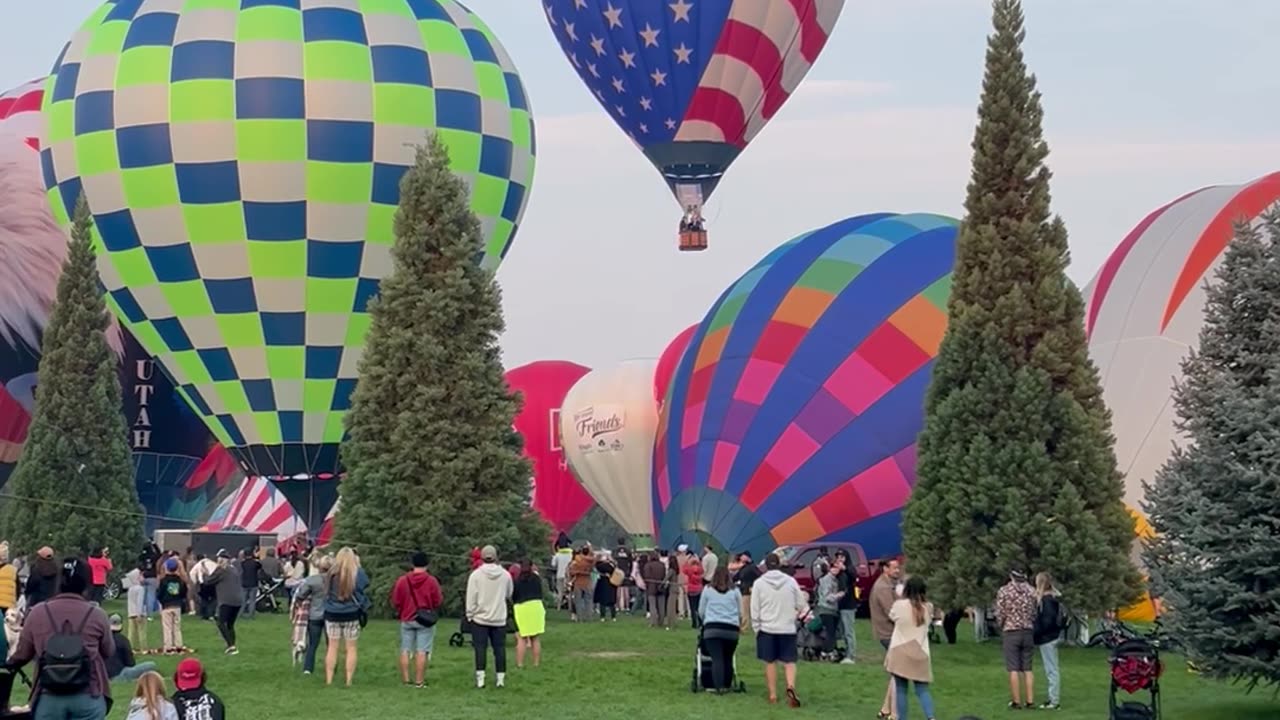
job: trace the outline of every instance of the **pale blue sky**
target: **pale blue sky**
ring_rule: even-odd
[[[561,55],[536,0],[472,0],[467,4],[490,23],[523,74],[539,126],[539,169],[522,228],[501,271],[509,328],[503,343],[508,366],[543,358],[564,358],[595,366],[629,357],[655,356],[681,328],[698,320],[722,290],[774,246],[801,232],[857,213],[881,211],[961,213],[990,9],[988,0],[849,0],[826,51],[799,92],[735,165],[708,208],[711,251],[685,255],[675,251],[676,206],[661,179],[598,106]],[[1028,23],[1027,56],[1045,97],[1055,207],[1071,229],[1074,281],[1085,284],[1114,245],[1146,212],[1198,186],[1249,180],[1280,166],[1280,49],[1271,32],[1280,25],[1280,3],[1273,0],[1024,0]],[[48,0],[37,13],[8,12],[9,21],[0,25],[0,87],[10,87],[46,72],[64,41],[97,4],[96,0]]]

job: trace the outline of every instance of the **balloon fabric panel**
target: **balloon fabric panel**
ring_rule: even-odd
[[[898,550],[897,518],[915,480],[915,438],[923,423],[923,400],[934,358],[944,333],[957,221],[940,216],[882,214],[849,219],[797,239],[774,251],[723,294],[699,328],[673,379],[670,401],[662,414],[655,451],[654,500],[663,544],[691,530],[712,535],[725,547],[766,551],[777,545],[839,538],[859,542],[873,556]]]
[[[413,147],[433,131],[449,148],[453,170],[468,180],[487,245],[478,263],[494,269],[508,248],[524,207],[534,165],[533,124],[523,87],[505,51],[481,21],[452,0],[397,0],[361,5],[363,13],[312,0],[257,2],[209,0],[175,13],[166,0],[121,0],[103,5],[66,46],[46,88],[47,141],[41,163],[56,219],[65,224],[82,190],[91,206],[99,235],[100,269],[112,308],[166,368],[191,406],[252,473],[274,477],[337,472],[342,426],[368,325],[367,304],[390,269],[399,180],[413,160]]]

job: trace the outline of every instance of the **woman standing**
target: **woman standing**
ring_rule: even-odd
[[[1035,577],[1038,603],[1033,633],[1035,643],[1039,648],[1048,681],[1048,700],[1039,708],[1051,710],[1059,709],[1061,677],[1058,653],[1058,649],[1065,626],[1065,614],[1062,609],[1059,592],[1051,575],[1046,572],[1041,572]]]
[[[685,578],[681,570],[681,563],[677,555],[672,554],[667,558],[665,579],[666,597],[665,601],[666,612],[664,625],[667,630],[671,630],[679,618],[681,592],[684,587]]]
[[[97,548],[90,552],[88,562],[91,572],[92,587],[90,597],[90,601],[100,605],[104,602],[108,577],[113,568],[108,548]],[[7,556],[3,561],[7,562]],[[0,579],[0,584],[4,583]]]
[[[607,613],[616,623],[619,585],[614,583],[614,573],[618,569],[609,556],[606,551],[601,551],[595,565],[595,569],[598,576],[593,593],[593,602],[599,607],[600,621],[605,622]]]
[[[704,588],[704,571],[700,558],[695,554],[690,554],[682,568],[683,579],[688,599],[689,613],[693,629],[698,629],[701,623],[699,609],[700,596]]]
[[[307,621],[303,662],[303,673],[308,676],[314,672],[316,654],[321,640],[325,638],[325,578],[333,563],[333,559],[328,556],[322,556],[314,563],[318,574],[308,576],[297,588],[294,598],[295,611],[300,615],[305,605]]]
[[[925,581],[919,577],[911,577],[906,582],[902,599],[896,600],[891,607],[889,615],[894,624],[893,631],[885,661],[885,668],[893,677],[895,689],[895,705],[899,720],[906,720],[908,716],[908,684],[914,684],[915,694],[927,718],[935,718],[934,707],[929,688],[932,677],[931,657],[928,634],[929,623],[933,615],[933,605],[927,601]]]
[[[344,547],[338,553],[331,568],[325,577],[325,632],[329,642],[325,660],[326,685],[332,684],[338,658],[339,639],[345,647],[345,678],[347,687],[352,684],[358,661],[358,641],[369,603],[366,593],[369,581],[354,551],[348,547]]]
[[[521,572],[514,584],[512,599],[517,630],[516,663],[518,669],[523,669],[526,651],[531,649],[533,667],[539,667],[541,658],[540,636],[545,633],[545,621],[546,613],[543,581],[529,557],[520,561]]]
[[[739,640],[741,619],[741,593],[732,583],[728,569],[724,567],[718,567],[712,577],[710,586],[703,589],[695,609],[695,615],[700,618],[703,642],[712,663],[713,691],[723,695],[729,688],[729,671],[733,666],[733,660]]]

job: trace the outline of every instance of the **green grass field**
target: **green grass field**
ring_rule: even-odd
[[[304,677],[291,663],[288,647],[290,628],[284,616],[265,616],[238,624],[241,655],[227,658],[212,624],[184,617],[187,644],[197,648],[210,676],[210,687],[224,699],[232,718],[279,719],[390,720],[431,715],[450,718],[553,718],[557,720],[620,718],[702,718],[706,720],[784,717],[874,718],[885,686],[880,646],[870,641],[868,622],[859,620],[859,665],[800,664],[798,688],[805,707],[798,710],[766,704],[761,669],[749,638],[738,651],[738,667],[749,688],[747,694],[721,697],[689,692],[695,636],[691,629],[653,630],[631,617],[615,623],[572,625],[554,612],[544,642],[544,665],[538,669],[515,670],[512,640],[507,644],[510,667],[506,689],[475,690],[470,647],[450,648],[446,637],[457,629],[457,620],[442,620],[426,690],[401,687],[397,668],[398,636],[395,623],[373,620],[360,640],[360,662],[354,688],[341,687],[341,666],[336,686],[326,689],[321,676]],[[939,720],[953,720],[967,714],[986,719],[1040,713],[1065,720],[1102,720],[1106,718],[1108,677],[1104,650],[1062,649],[1064,709],[1054,712],[1006,710],[1007,690],[998,646],[971,642],[971,628],[961,627],[961,644],[934,646],[934,694]],[[1238,689],[1192,676],[1175,658],[1163,679],[1164,720],[1273,720],[1280,716],[1280,700],[1267,690],[1248,695]],[[115,718],[123,718],[132,687],[115,685]],[[159,657],[160,670],[170,679],[178,659]],[[150,625],[150,641],[159,642],[159,620]],[[910,717],[922,718],[919,707],[913,704]]]

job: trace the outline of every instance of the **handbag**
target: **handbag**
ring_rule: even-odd
[[[416,607],[414,617],[414,621],[423,628],[432,628],[439,622],[438,613],[434,610],[425,608],[420,605],[411,588],[410,593],[414,600]]]

